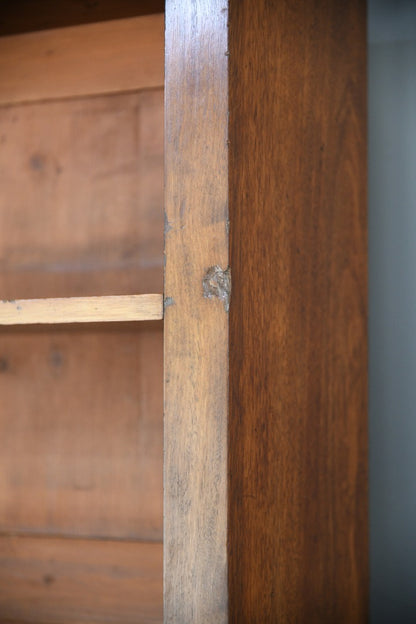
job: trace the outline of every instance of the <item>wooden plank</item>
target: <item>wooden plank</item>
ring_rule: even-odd
[[[165,152],[166,166],[165,291],[168,306],[165,311],[165,441],[164,555],[165,621],[184,624],[220,624],[227,621],[227,562],[226,558],[227,526],[227,390],[228,316],[222,300],[203,298],[203,280],[209,267],[217,265],[225,271],[228,264],[227,206],[227,12],[222,1],[190,3],[185,0],[169,0],[166,5],[166,135]]]
[[[0,107],[0,299],[8,299],[127,294],[163,292],[163,90],[113,95],[63,101]]]
[[[162,540],[163,456],[163,326],[161,320],[142,323],[0,327],[0,532],[153,540]]]
[[[163,294],[143,294],[141,295],[130,295],[95,297],[78,297],[47,299],[32,299],[24,300],[0,301],[0,325],[42,324],[73,323],[139,321],[158,320],[163,319]]]
[[[4,37],[0,38],[0,104],[5,104],[144,89],[163,87],[163,57],[164,26],[163,15],[158,14],[98,23]]]
[[[1,621],[24,622],[44,624],[84,624],[91,623],[138,624],[154,624],[162,622],[162,545],[136,542],[104,541],[0,536],[0,607]]]
[[[344,3],[337,0],[281,2],[241,0],[231,2],[229,51],[230,67],[230,226],[233,287],[230,315],[230,327],[229,532],[230,622],[366,623],[368,606],[367,474],[366,221],[366,27],[365,4],[359,0]]]
[[[0,36],[68,26],[85,23],[91,23],[125,18],[148,14],[163,13],[164,9],[164,0],[110,0],[94,0],[94,2],[86,2],[82,0],[38,0],[13,0],[4,2],[0,14]]]

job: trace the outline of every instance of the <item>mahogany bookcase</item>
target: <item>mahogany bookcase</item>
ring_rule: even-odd
[[[366,622],[368,606],[367,464],[366,103],[366,3],[331,0],[167,0],[165,10],[162,2],[6,2],[0,18],[0,447],[0,622],[58,624],[167,622],[173,624]]]

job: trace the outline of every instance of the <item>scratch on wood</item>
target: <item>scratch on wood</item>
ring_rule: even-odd
[[[227,313],[229,310],[231,291],[231,270],[229,266],[224,271],[219,265],[214,265],[207,270],[203,278],[203,296],[210,299],[216,297],[223,301],[225,310]]]

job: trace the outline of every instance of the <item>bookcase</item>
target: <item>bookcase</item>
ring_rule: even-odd
[[[366,309],[366,242],[365,5],[361,2],[170,0],[161,2],[54,2],[10,2],[0,22],[0,623],[101,623],[364,622],[367,616]]]

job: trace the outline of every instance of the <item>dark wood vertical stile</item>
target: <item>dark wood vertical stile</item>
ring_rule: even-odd
[[[344,3],[337,0],[271,2],[243,0],[230,2],[229,59],[229,170],[230,252],[233,287],[230,313],[229,504],[229,579],[230,621],[241,623],[286,622],[331,623],[366,622],[368,581],[366,417],[367,379],[366,314],[366,30],[365,3],[358,0]]]

